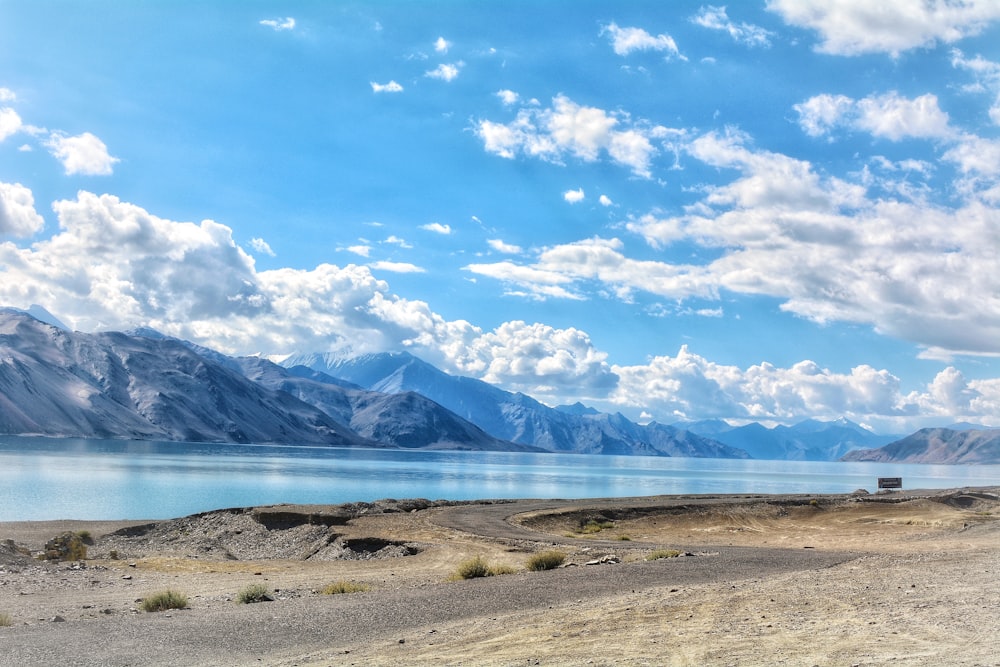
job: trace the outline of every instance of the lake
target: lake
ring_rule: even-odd
[[[481,452],[441,452],[344,448],[34,438],[1,436],[0,441],[0,521],[68,519],[163,519],[221,508],[283,503],[337,503],[411,497],[459,500],[494,498],[578,498],[681,494],[750,493],[848,493],[862,487],[874,492],[877,477],[902,477],[905,489],[1000,485],[1000,465],[969,466],[743,460]]]

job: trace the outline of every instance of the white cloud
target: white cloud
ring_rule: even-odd
[[[374,93],[396,93],[404,91],[404,87],[394,80],[390,80],[387,84],[380,84],[373,81],[369,83]]]
[[[253,250],[261,254],[265,254],[274,257],[275,253],[268,243],[264,239],[257,237],[250,239],[249,244]]]
[[[602,206],[607,207],[613,206],[613,202],[607,195],[603,194],[599,197],[599,202]]]
[[[596,238],[544,248],[531,261],[469,265],[465,270],[502,281],[508,294],[520,294],[533,298],[584,298],[604,294],[627,300],[640,292],[676,300],[699,299],[717,300],[725,293],[770,296],[781,300],[783,310],[817,322],[855,322],[874,327],[879,332],[926,347],[966,354],[1000,354],[1000,300],[968,296],[1000,294],[1000,276],[995,269],[1000,223],[1000,189],[985,190],[952,207],[936,205],[901,184],[892,189],[892,179],[907,179],[912,172],[879,174],[886,192],[868,194],[862,173],[861,184],[823,174],[806,161],[752,148],[748,136],[733,130],[699,136],[687,145],[686,154],[706,165],[737,174],[718,185],[703,185],[701,199],[676,216],[657,212],[627,221],[626,229],[641,236],[654,249],[664,249],[683,240],[706,250],[682,262],[631,259],[621,240]],[[944,155],[991,184],[1000,176],[1000,142],[969,139]]]
[[[436,222],[434,222],[419,226],[421,229],[443,235],[449,235],[452,233],[452,229],[449,225]]]
[[[9,89],[4,87],[0,87],[0,102],[12,102],[17,100],[16,95],[13,91]]]
[[[745,23],[736,24],[728,17],[726,7],[707,6],[700,8],[699,12],[691,19],[694,23],[705,28],[727,32],[735,42],[754,47],[770,47],[771,32],[756,25]]]
[[[113,171],[113,165],[121,160],[110,155],[104,142],[94,135],[88,132],[73,136],[67,136],[60,132],[53,132],[45,143],[52,154],[62,163],[67,175],[79,174],[88,175],[110,175]]]
[[[556,96],[550,109],[525,108],[519,111],[516,119],[508,124],[479,121],[475,131],[484,144],[485,150],[511,160],[519,153],[560,164],[566,154],[588,162],[597,161],[604,153],[618,164],[629,167],[637,175],[647,178],[651,176],[651,163],[659,151],[652,140],[665,138],[671,132],[666,128],[641,123],[632,123],[628,115],[609,113],[601,108],[582,106],[563,96]]]
[[[350,246],[344,249],[347,251],[365,258],[369,257],[372,248],[368,245],[359,244]]]
[[[940,139],[944,140],[954,137],[956,132],[950,127],[948,114],[940,109],[937,96],[926,94],[913,99],[905,98],[894,92],[855,100],[842,95],[819,95],[794,106],[800,117],[800,125],[806,133],[812,136],[821,136],[840,126],[866,131],[876,137],[897,141],[909,138]]]
[[[576,190],[568,190],[563,193],[563,197],[566,202],[573,204],[583,201],[585,198],[585,194],[584,189],[580,188]]]
[[[424,273],[424,269],[411,263],[386,261],[377,261],[369,264],[368,266],[375,270],[386,271],[396,273]]]
[[[614,52],[621,56],[626,56],[636,51],[645,51],[649,50],[662,52],[666,52],[670,56],[681,56],[674,39],[670,35],[662,34],[654,36],[641,28],[633,27],[620,28],[615,22],[603,27],[601,33],[609,35]]]
[[[286,17],[282,19],[266,19],[259,21],[260,25],[272,28],[276,31],[283,31],[295,29],[296,22],[293,17]]]
[[[950,43],[979,32],[989,23],[1000,18],[1000,5],[994,0],[965,0],[958,2],[935,0],[927,2],[915,2],[911,0],[882,0],[878,2],[867,0],[769,0],[766,5],[769,10],[777,13],[789,24],[817,31],[822,36],[818,51],[839,55],[857,55],[867,53],[887,53],[893,56],[914,48],[933,45],[939,42]]]
[[[434,44],[435,51],[439,53],[447,53],[451,46],[451,42],[447,41],[443,37],[439,37]]]
[[[0,141],[4,141],[8,137],[18,132],[22,127],[22,122],[20,116],[12,109],[8,107],[0,108]]]
[[[856,419],[875,415],[890,419],[912,416],[917,411],[912,399],[901,394],[899,379],[887,371],[859,365],[848,374],[834,373],[810,361],[802,361],[789,368],[781,368],[765,363],[747,368],[716,364],[692,352],[684,345],[675,357],[658,356],[641,366],[612,366],[612,371],[622,379],[611,398],[620,405],[641,406],[653,411],[661,420],[711,417],[793,422],[806,418],[834,419],[844,416]]]
[[[394,235],[390,235],[381,243],[393,245],[396,245],[404,249],[412,249],[413,245],[405,240],[401,238]]]
[[[949,367],[919,390],[904,393],[893,373],[863,365],[839,374],[807,360],[784,369],[765,363],[744,368],[715,363],[682,347],[676,356],[659,356],[642,365],[612,365],[584,331],[513,321],[486,333],[465,321],[446,321],[423,302],[398,298],[371,271],[420,271],[412,264],[378,262],[369,267],[356,265],[258,271],[252,258],[234,242],[230,228],[208,220],[198,223],[168,221],[112,196],[80,192],[76,199],[54,203],[60,231],[26,249],[0,242],[0,302],[23,308],[39,302],[77,330],[120,329],[141,324],[228,352],[313,350],[357,353],[405,348],[446,369],[475,376],[555,402],[569,397],[604,399],[648,413],[656,419],[715,416],[727,418],[791,421],[807,417],[841,417],[902,428],[920,419],[952,417],[987,420],[1000,413],[1000,379],[971,380]],[[762,224],[782,215],[773,211],[720,212],[714,231],[704,219],[700,233],[748,252],[734,267],[726,256],[696,279],[739,282],[724,271],[733,269],[751,286],[753,276],[782,278],[791,268],[790,282],[807,291],[849,308],[860,284],[874,285],[871,275],[852,277],[869,269],[885,279],[872,289],[873,309],[893,317],[925,291],[951,290],[928,296],[916,317],[903,324],[908,330],[965,331],[994,345],[998,337],[996,306],[982,300],[967,304],[966,294],[999,293],[989,238],[1000,226],[995,213],[970,208],[951,216],[904,207],[886,209],[881,222],[866,211],[860,220],[828,218],[867,236],[850,244],[817,238],[791,253],[794,218],[754,230],[740,216],[758,216]],[[594,239],[541,251],[536,268],[507,263],[469,270],[538,286],[537,294],[556,294],[583,279],[641,286],[639,276],[654,284],[671,268],[661,263],[629,260],[620,241]],[[15,186],[4,189],[3,199],[34,209]],[[964,253],[958,263],[942,251],[942,238]],[[732,145],[727,150],[749,170],[758,167]],[[718,317],[718,309],[698,308],[692,313]],[[490,242],[495,250],[512,249],[501,242]],[[904,257],[906,248],[917,248],[918,256]]]
[[[18,183],[13,184],[0,182],[0,235],[11,235],[17,237],[27,237],[41,230],[44,225],[44,219],[35,211],[33,194],[30,189]]]
[[[520,98],[518,93],[508,89],[504,89],[497,92],[496,94],[500,99],[504,105],[509,106],[518,102]]]
[[[528,324],[522,321],[506,322],[494,330],[475,338],[460,365],[467,372],[474,372],[484,380],[517,390],[528,390],[543,398],[548,394],[560,394],[566,387],[575,386],[581,392],[606,391],[618,381],[606,361],[606,354],[595,349],[586,333],[573,328],[557,329],[540,323]]]
[[[460,70],[464,66],[464,62],[460,61],[452,64],[441,64],[433,70],[425,72],[425,77],[433,78],[449,82],[458,77]]]
[[[952,52],[952,66],[970,72],[977,78],[975,83],[964,88],[970,92],[985,92],[990,93],[995,97],[989,112],[990,117],[994,124],[1000,125],[1000,63],[988,60],[980,56],[967,59],[961,51],[955,48]]]
[[[520,254],[524,251],[520,246],[506,243],[499,239],[491,239],[486,242],[491,248],[498,252],[506,254]]]

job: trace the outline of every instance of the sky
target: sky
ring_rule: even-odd
[[[1,0],[0,5],[0,305],[26,309],[38,303],[76,330],[92,332],[145,326],[232,354],[410,352],[450,373],[476,377],[553,405],[580,402],[644,422],[712,419],[772,424],[845,417],[886,434],[960,421],[1000,424],[1000,1],[772,0],[715,5],[698,2],[556,0],[544,2],[374,1],[304,2]]]

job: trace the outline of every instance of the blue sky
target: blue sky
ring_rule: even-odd
[[[406,349],[452,373],[474,376],[554,404],[579,401],[646,421],[717,418],[774,423],[843,417],[896,433],[959,419],[1000,425],[1000,4],[973,0],[964,3],[851,0],[777,0],[716,5],[693,2],[59,2],[7,0],[0,5],[0,304],[23,308],[39,303],[77,330],[94,331],[145,325],[231,353],[362,352]]]

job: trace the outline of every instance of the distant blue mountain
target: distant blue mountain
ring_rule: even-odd
[[[478,426],[494,437],[555,452],[603,454],[730,458],[748,458],[746,452],[682,429],[655,423],[640,426],[620,414],[604,414],[580,404],[551,408],[524,394],[507,392],[477,379],[450,375],[410,354],[403,352],[364,355],[345,359],[321,354],[292,355],[280,362],[287,367],[303,366],[374,391],[389,393],[415,392],[441,405]]]
[[[743,449],[756,459],[817,461],[836,461],[852,450],[876,448],[898,439],[899,435],[880,435],[844,418],[828,422],[810,419],[791,426],[780,425],[774,428],[768,428],[756,422],[736,428],[721,420],[682,423],[685,428],[733,447]]]
[[[847,454],[842,460],[903,463],[952,464],[1000,464],[1000,429],[971,429],[957,430],[946,428],[927,428],[876,449],[856,450]]]

